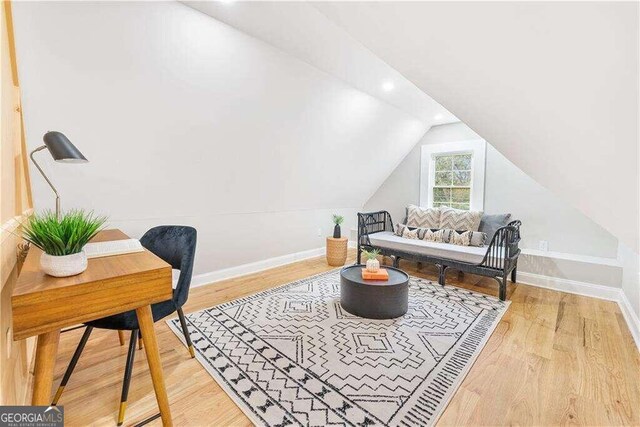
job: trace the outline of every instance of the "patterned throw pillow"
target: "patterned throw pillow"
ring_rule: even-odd
[[[406,207],[407,215],[406,226],[413,227],[434,229],[443,228],[440,227],[441,213],[439,208],[424,208],[414,205],[410,205]]]
[[[404,224],[396,224],[395,230],[394,233],[396,235],[402,237],[404,230],[408,227]]]
[[[456,209],[448,207],[441,207],[440,223],[438,228],[445,229],[450,229],[458,231],[478,231],[483,211],[469,211]]]
[[[448,243],[450,235],[451,230],[441,229],[439,230],[435,229],[433,230],[427,229],[423,237],[423,240],[435,242],[440,243]]]
[[[449,243],[458,245],[467,246],[474,246],[481,247],[485,245],[487,238],[486,233],[480,232],[469,231],[463,232],[458,232],[451,230],[451,237]]]
[[[471,233],[470,244],[468,245],[472,246],[481,247],[488,243],[487,242],[488,237],[486,233],[478,231],[477,232],[473,231],[469,233]]]
[[[406,226],[403,231],[402,237],[404,238],[413,239],[418,239],[420,238],[418,234],[420,229],[409,230],[408,226],[407,228]]]
[[[468,246],[470,245],[471,237],[471,232],[467,231],[466,232],[460,233],[454,232],[451,239],[450,243],[455,244],[453,245]]]

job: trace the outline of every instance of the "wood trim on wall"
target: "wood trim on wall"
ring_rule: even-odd
[[[23,242],[19,236],[21,225],[32,212],[32,197],[28,169],[28,161],[21,106],[16,53],[14,40],[11,3],[4,0],[0,12],[0,99],[0,235],[0,405],[20,405],[28,403],[28,395],[31,382],[32,358],[35,343],[34,339],[13,341],[12,325],[11,296],[19,273],[18,246]]]

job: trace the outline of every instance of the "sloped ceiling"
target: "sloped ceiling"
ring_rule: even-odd
[[[204,212],[250,212],[361,206],[428,128],[428,124],[254,38],[177,2],[109,2],[89,3],[46,2],[20,4],[15,8],[17,40],[21,53],[25,114],[29,147],[40,145],[42,135],[49,129],[64,130],[92,161],[83,167],[59,168],[55,170],[59,184],[78,206],[91,206],[120,218],[149,215],[153,209],[146,198],[139,198],[141,189],[167,215],[187,215]],[[37,199],[50,200],[47,187],[36,178]],[[95,186],[92,194],[72,182],[80,176]],[[169,193],[175,203],[163,203]]]
[[[313,4],[316,8],[476,131],[531,177],[572,204],[638,253],[638,3],[586,2],[450,2],[331,2]]]
[[[406,113],[421,120],[428,126],[457,122],[457,118],[398,72],[383,61],[308,3],[300,2],[229,2],[207,1],[181,1],[186,5],[204,13],[245,33],[262,40],[315,67],[384,102],[394,106]],[[384,83],[393,83],[393,89],[387,92],[383,89]]]

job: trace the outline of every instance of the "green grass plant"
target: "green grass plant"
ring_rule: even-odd
[[[57,219],[55,213],[47,211],[32,215],[23,226],[23,238],[31,244],[41,249],[46,253],[53,256],[60,256],[69,255],[81,252],[83,248],[103,227],[108,218],[101,216],[96,216],[91,212],[86,212],[82,210],[73,210],[61,215],[61,219]]]

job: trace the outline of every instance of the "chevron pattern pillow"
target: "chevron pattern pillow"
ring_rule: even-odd
[[[453,231],[445,229],[435,230],[427,229],[423,237],[423,240],[430,241],[438,243],[448,243],[452,232]]]
[[[468,246],[470,245],[471,237],[471,233],[473,232],[465,231],[460,234],[456,233],[457,232],[452,233],[452,237],[450,243],[456,245],[464,246]]]
[[[421,229],[417,229],[411,230],[407,227],[405,227],[403,231],[403,233],[401,237],[409,239],[420,239],[419,233]]]
[[[445,229],[450,229],[458,231],[478,231],[483,212],[481,211],[469,211],[456,209],[448,207],[440,207],[440,220],[438,228]]]
[[[411,239],[416,239],[423,240],[425,233],[430,229],[416,228],[412,227],[410,228],[404,224],[396,224],[394,234],[400,237],[403,237]]]
[[[433,229],[444,228],[440,226],[441,216],[441,212],[439,208],[424,208],[414,205],[409,205],[407,208],[407,218],[406,225],[410,227],[425,228]]]
[[[407,228],[406,225],[398,223],[395,228],[394,233],[396,235],[401,237],[403,234],[405,228]]]
[[[487,238],[487,234],[483,232],[475,231],[469,231],[457,232],[452,230],[448,230],[451,232],[449,243],[457,245],[468,246],[472,246],[481,247],[485,245]]]

